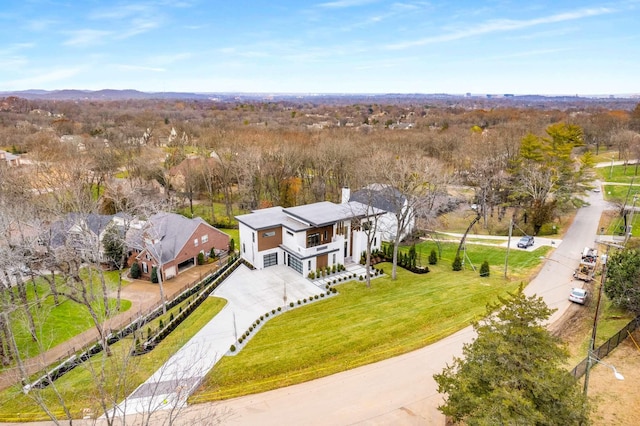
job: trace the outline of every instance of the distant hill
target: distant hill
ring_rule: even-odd
[[[411,94],[392,93],[386,94],[353,94],[345,93],[325,94],[303,93],[203,93],[181,92],[144,92],[136,90],[120,90],[106,89],[94,91],[69,89],[51,91],[34,89],[32,90],[0,92],[0,97],[12,96],[32,100],[155,100],[196,100],[222,102],[305,102],[313,104],[327,104],[344,105],[360,103],[412,104],[421,103],[439,105],[484,107],[488,106],[549,108],[554,106],[563,109],[590,104],[597,104],[606,108],[632,109],[640,100],[640,95],[610,96],[562,96],[495,94],[470,95],[438,93],[428,94],[415,93]]]

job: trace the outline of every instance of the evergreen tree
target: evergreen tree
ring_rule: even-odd
[[[140,278],[141,274],[141,270],[139,265],[138,262],[134,262],[131,267],[130,272],[130,274],[131,278],[136,279]]]
[[[453,271],[461,271],[463,266],[462,263],[462,261],[459,255],[457,255],[454,260],[452,266]]]
[[[561,341],[550,333],[543,325],[553,311],[546,306],[542,298],[534,296],[526,297],[521,286],[519,290],[499,299],[503,307],[488,306],[486,319],[479,323],[473,324],[478,337],[471,343],[463,345],[463,358],[457,358],[440,373],[434,376],[439,392],[446,394],[446,402],[438,408],[455,422],[463,422],[468,425],[584,425],[589,423],[589,411],[587,401],[580,388],[565,366],[568,356],[567,351],[559,345]]]
[[[437,264],[438,259],[437,256],[435,249],[432,249],[429,256],[429,263],[430,265],[434,265]]]
[[[489,263],[486,259],[481,265],[479,274],[480,274],[481,277],[489,277],[490,273]]]

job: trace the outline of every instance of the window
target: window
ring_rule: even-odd
[[[308,264],[308,268],[307,269],[311,270],[311,262],[309,259]]]
[[[309,234],[307,238],[307,247],[312,247],[316,246],[320,244],[320,235],[319,233],[315,233],[313,234]]]
[[[271,231],[263,233],[263,237],[270,237],[275,236],[276,232],[274,231]]]
[[[143,262],[142,265],[143,273],[148,273],[148,268],[147,263]]]
[[[333,265],[336,265],[336,254],[334,253],[332,257],[333,257],[332,261]]]
[[[203,244],[207,242],[208,242],[208,234],[207,236],[206,234],[201,237],[201,243]]]
[[[252,233],[252,242],[255,243],[255,233]]]
[[[194,245],[196,248],[199,244],[199,243],[197,238],[193,240]]]
[[[242,252],[245,253],[246,253],[246,250],[244,242],[242,245]]]
[[[293,237],[294,236],[293,232],[290,231],[286,231],[287,235],[288,235]]]
[[[341,221],[337,223],[337,227],[336,232],[337,235],[344,235],[345,233],[345,231],[344,222]]]
[[[328,239],[328,233],[326,229],[324,232],[323,241],[327,241]]]

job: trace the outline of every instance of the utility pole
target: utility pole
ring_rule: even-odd
[[[508,242],[506,254],[505,258],[504,277],[507,278],[508,260],[510,248],[510,244],[512,235],[513,225],[513,216],[510,220],[509,230],[508,237]]]
[[[586,369],[585,372],[585,378],[583,392],[586,397],[588,390],[590,370],[592,366],[593,356],[594,358],[595,345],[601,300],[604,285],[606,281],[607,269],[607,264],[609,255],[609,251],[611,247],[622,249],[624,249],[624,247],[617,244],[605,242],[599,242],[607,246],[606,253],[602,257],[603,270],[602,271],[600,286],[598,293],[596,308],[594,316],[592,331],[588,352]]]

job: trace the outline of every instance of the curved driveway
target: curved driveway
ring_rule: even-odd
[[[472,328],[468,327],[432,345],[397,357],[316,380],[263,393],[220,402],[214,404],[215,412],[225,413],[224,424],[235,425],[354,425],[387,425],[391,424],[414,425],[445,425],[445,418],[436,408],[442,401],[432,376],[443,369],[455,356],[461,356],[463,344],[471,341],[474,336]],[[546,261],[538,276],[526,287],[526,293],[541,295],[551,308],[558,309],[550,321],[556,321],[569,307],[567,296],[574,282],[572,276],[584,247],[594,245],[600,216],[606,205],[600,193],[591,192],[588,196],[589,205],[578,210],[576,217],[561,243]],[[208,403],[188,408],[186,414],[196,415],[200,410],[212,408]]]

